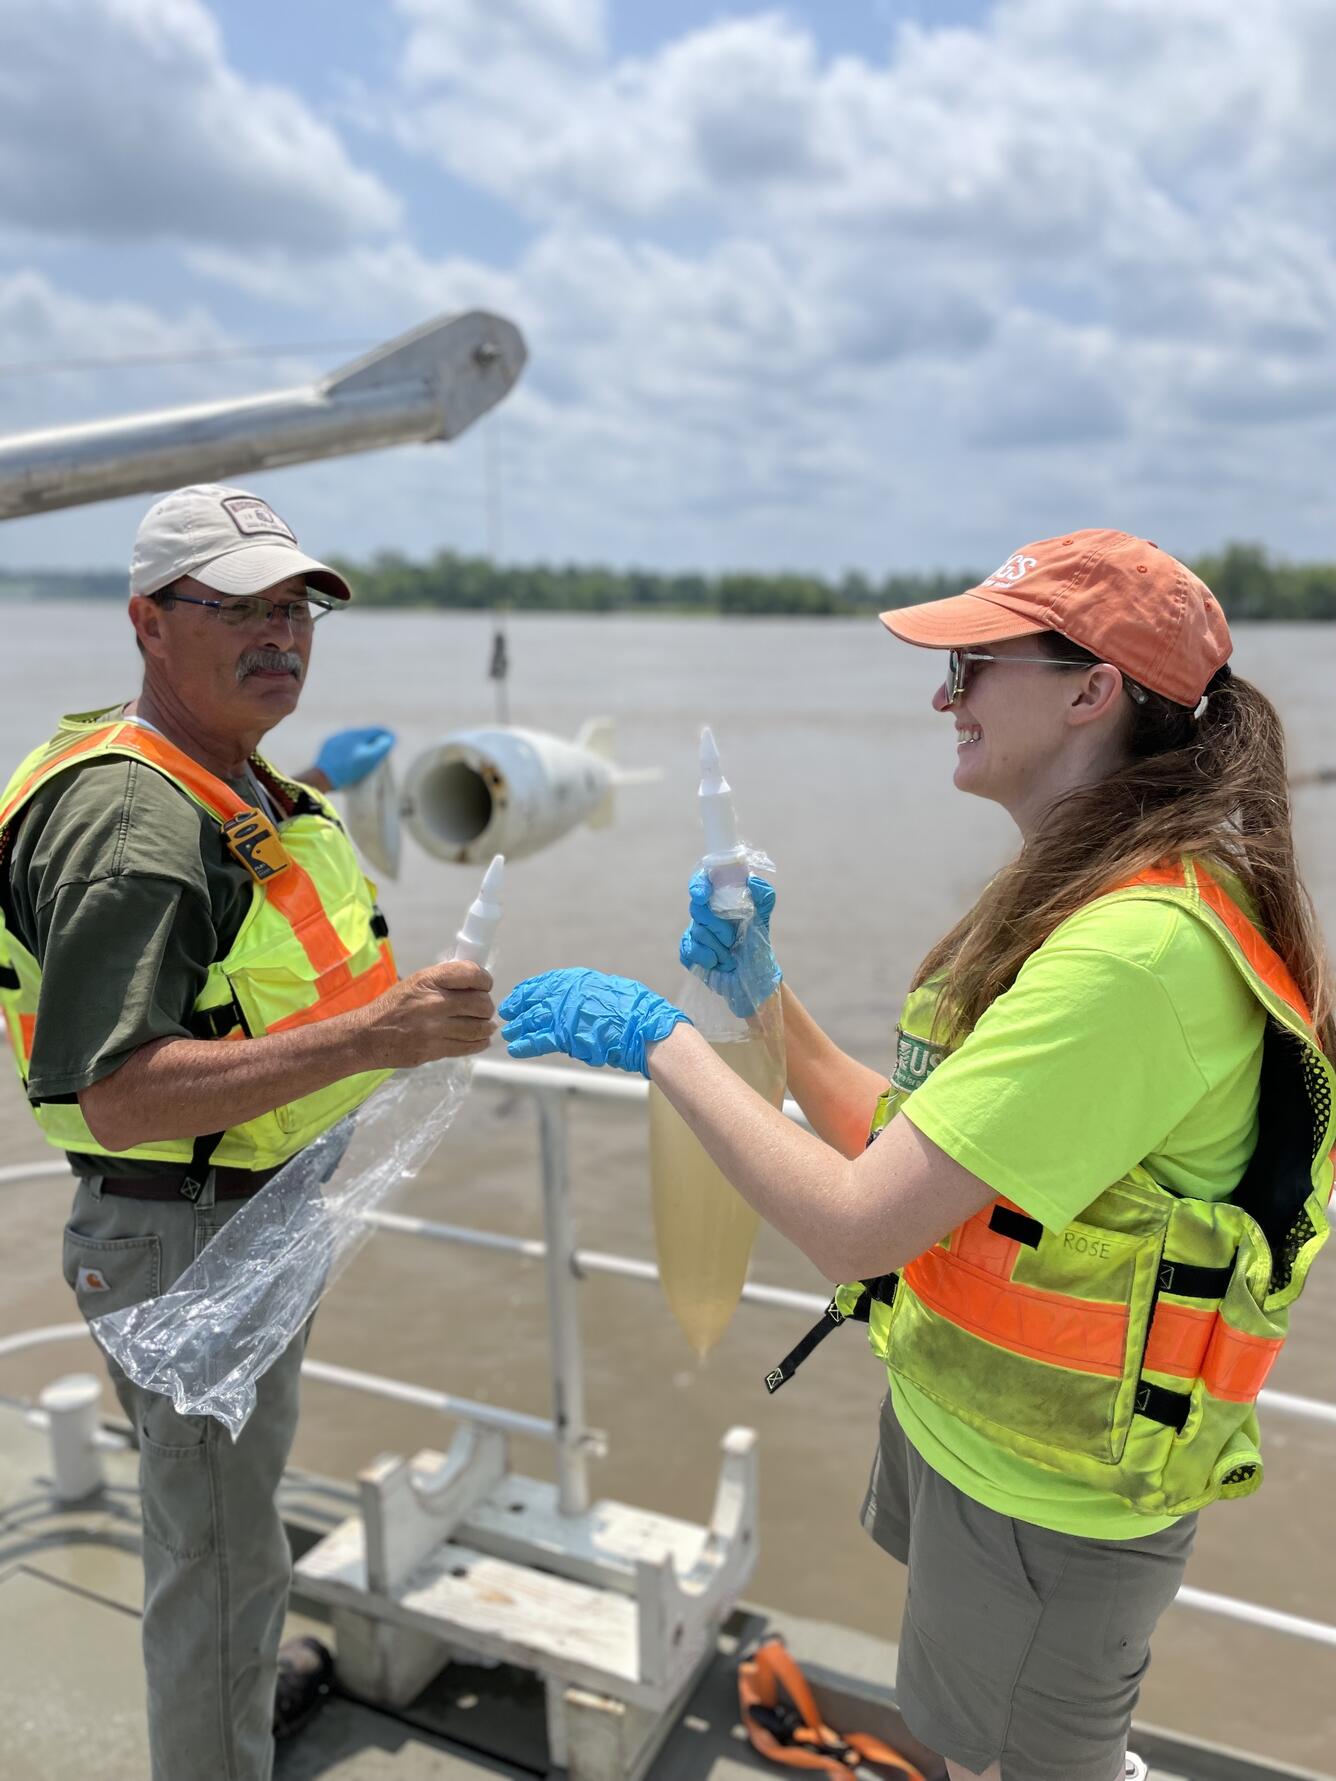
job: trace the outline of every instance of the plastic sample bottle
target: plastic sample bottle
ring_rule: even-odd
[[[483,877],[477,896],[468,911],[463,925],[457,935],[451,958],[486,965],[491,954],[501,916],[501,894],[504,876],[504,855],[498,853],[492,859]]]
[[[502,914],[501,900],[505,858],[499,853],[492,858],[452,947],[442,955],[442,961],[465,960],[490,968]],[[431,1125],[438,1116],[438,1105],[448,1102],[456,1093],[454,1084],[461,1075],[466,1082],[472,1070],[472,1059],[439,1059],[408,1072],[401,1082],[405,1124]],[[416,1179],[434,1144],[418,1158],[406,1158],[402,1168],[402,1180]]]
[[[649,1094],[649,1129],[652,1208],[660,1279],[671,1310],[698,1357],[704,1358],[722,1336],[734,1313],[744,1284],[760,1217],[734,1189],[663,1094],[651,1083]],[[765,1004],[760,1018],[744,1022],[697,975],[688,973],[688,994],[679,998],[712,1048],[745,1082],[777,1107],[783,1099],[786,1071],[778,996]],[[734,919],[750,917],[747,850],[738,838],[731,789],[722,773],[713,737],[708,727],[702,732],[699,806],[706,847],[702,863],[713,885],[712,908]]]

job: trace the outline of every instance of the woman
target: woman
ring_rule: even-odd
[[[864,1316],[891,1380],[863,1519],[874,1539],[909,1567],[896,1692],[909,1727],[946,1758],[951,1777],[1012,1781],[1108,1781],[1145,1772],[1125,1744],[1155,1621],[1177,1591],[1201,1506],[1261,1483],[1254,1403],[1326,1227],[1332,1124],[1331,1025],[1320,942],[1293,855],[1281,724],[1266,698],[1228,670],[1229,630],[1209,590],[1180,563],[1127,534],[1097,530],[1028,545],[974,590],[882,616],[899,638],[951,652],[934,704],[958,733],[957,788],[1002,803],[1021,829],[1022,848],[921,965],[901,1019],[893,1082],[841,1053],[782,984],[790,1086],[814,1127],[806,1134],[741,1084],[674,1008],[642,985],[589,972],[552,972],[521,985],[500,1009],[513,1056],[559,1051],[651,1075],[740,1191],[834,1281],[841,1311]],[[742,937],[696,896],[682,954],[715,981],[779,982],[762,919]]]

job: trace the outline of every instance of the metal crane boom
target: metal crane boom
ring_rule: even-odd
[[[512,323],[488,312],[474,311],[450,318],[440,317],[394,339],[313,384],[260,397],[150,412],[120,419],[40,431],[0,439],[0,520],[190,483],[230,479],[247,472],[409,442],[454,438],[504,397],[516,381],[527,357],[523,337]]]

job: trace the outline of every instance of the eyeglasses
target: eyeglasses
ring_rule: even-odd
[[[986,652],[968,650],[952,649],[948,651],[948,669],[945,685],[948,705],[954,704],[964,693],[969,683],[971,664],[989,662],[1039,665],[1068,670],[1094,665],[1089,663],[1067,661],[1050,656],[1040,657],[1000,656]],[[1145,704],[1148,698],[1146,690],[1124,675],[1123,684],[1130,697],[1138,704]]]
[[[176,602],[196,605],[214,611],[223,624],[235,629],[260,628],[268,624],[276,613],[288,622],[294,632],[307,632],[315,622],[335,609],[336,602],[316,597],[300,598],[287,601],[276,601],[260,596],[246,596],[227,601],[199,599],[172,591],[165,591],[152,597],[167,609]]]

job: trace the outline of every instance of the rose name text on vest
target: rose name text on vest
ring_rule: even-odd
[[[1109,1258],[1114,1251],[1111,1243],[1094,1235],[1069,1228],[1062,1233],[1065,1249],[1080,1254],[1086,1254],[1094,1258]]]

